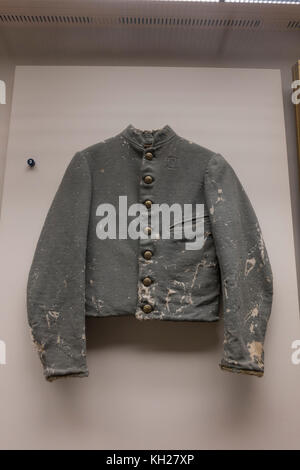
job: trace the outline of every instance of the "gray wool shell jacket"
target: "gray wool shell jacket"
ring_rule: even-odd
[[[222,308],[224,325],[224,344],[220,367],[225,370],[262,376],[264,372],[264,341],[272,304],[273,280],[270,262],[257,217],[246,193],[234,170],[222,155],[178,135],[169,125],[153,130],[140,130],[130,124],[119,133],[76,153],[67,167],[47,215],[36,248],[27,283],[27,307],[29,326],[43,366],[45,378],[50,381],[63,376],[88,376],[86,353],[85,316],[99,317],[133,315],[139,320],[160,320],[212,322],[219,320]],[[136,203],[150,211],[156,204],[201,206],[204,210],[190,218],[192,229],[201,219],[204,227],[202,241],[198,248],[188,249],[189,235],[176,238],[172,230],[176,224],[169,223],[170,237],[162,236],[161,226],[154,234],[150,232],[152,215],[140,219],[140,237],[127,236],[121,223],[120,196],[126,196],[128,207]],[[121,236],[113,224],[107,231],[110,236],[102,237],[106,219],[101,217],[100,204],[107,204],[107,211],[116,216],[118,228],[123,228]],[[128,214],[128,223],[134,219]]]

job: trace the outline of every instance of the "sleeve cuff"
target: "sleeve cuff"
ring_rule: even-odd
[[[258,377],[262,377],[264,375],[264,371],[263,370],[261,371],[249,369],[245,369],[237,367],[220,364],[220,368],[223,370],[235,373],[238,373],[250,375],[254,375]]]
[[[73,377],[88,377],[89,373],[88,369],[78,369],[74,368],[70,369],[60,369],[46,368],[44,369],[44,373],[45,379],[49,382],[51,382],[60,378]]]

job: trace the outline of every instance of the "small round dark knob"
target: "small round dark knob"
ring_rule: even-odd
[[[151,285],[152,283],[152,279],[149,277],[145,277],[142,282],[143,282],[144,286],[148,286],[147,287]]]
[[[149,304],[145,304],[142,309],[143,309],[144,313],[148,313],[152,312],[153,308],[153,306]]]
[[[151,184],[153,180],[152,176],[151,175],[148,175],[144,176],[144,182],[147,184]]]
[[[147,251],[144,251],[143,255],[146,260],[150,260],[151,259],[153,254],[150,250],[145,250]]]
[[[33,168],[35,165],[36,164],[34,159],[33,158],[29,158],[27,161],[27,163],[29,166],[29,167]]]
[[[151,200],[147,200],[145,201],[144,202],[145,205],[148,209],[151,208],[152,204],[152,201]]]

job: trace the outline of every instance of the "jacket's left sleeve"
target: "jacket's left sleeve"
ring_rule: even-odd
[[[222,369],[234,372],[240,372],[262,376],[264,372],[264,343],[267,325],[271,311],[273,291],[273,277],[270,263],[260,226],[252,205],[237,175],[231,166],[221,154],[215,154],[210,159],[207,165],[204,183],[205,197],[210,219],[212,235],[214,239],[220,270],[222,284],[224,328],[224,347],[222,359],[220,365]]]
[[[50,381],[56,378],[64,376],[87,376],[85,326],[85,271],[87,235],[90,209],[91,191],[91,177],[88,164],[84,153],[77,152],[69,164],[62,179],[47,215],[37,245],[29,274],[27,286],[27,305],[28,319],[34,342],[37,346],[46,379]]]

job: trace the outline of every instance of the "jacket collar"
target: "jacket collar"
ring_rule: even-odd
[[[168,141],[177,135],[175,131],[167,124],[162,127],[163,128],[149,130],[147,129],[140,129],[135,127],[130,123],[121,133],[122,135],[138,147],[143,149],[146,147],[156,148]]]

